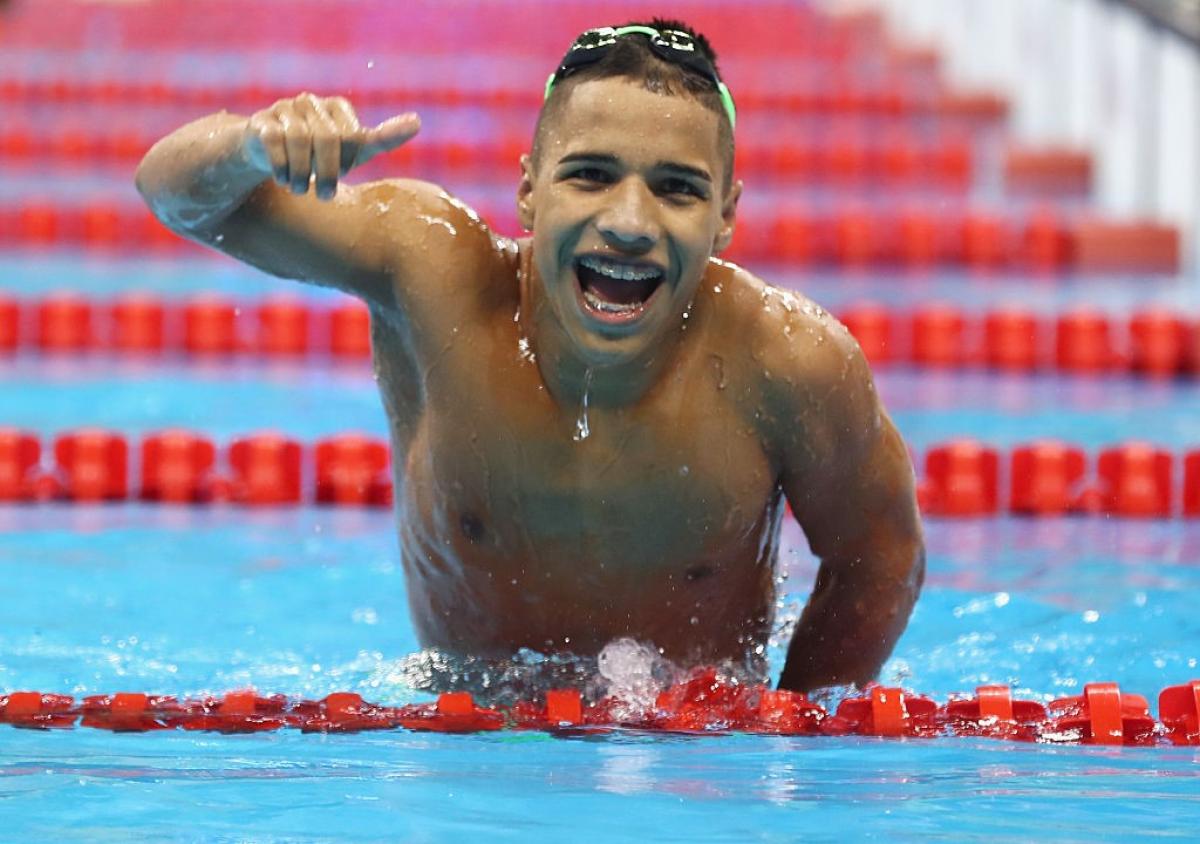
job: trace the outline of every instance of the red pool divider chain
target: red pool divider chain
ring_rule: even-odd
[[[661,693],[647,710],[630,712],[628,704],[608,698],[587,704],[575,689],[551,689],[542,699],[521,701],[506,708],[480,707],[467,692],[443,693],[435,702],[389,707],[366,702],[355,692],[336,692],[320,700],[290,700],[280,695],[262,696],[249,689],[190,701],[140,693],[89,696],[77,702],[71,696],[19,690],[0,697],[0,723],[31,729],[69,729],[80,726],[116,732],[142,732],[171,729],[228,733],[250,733],[292,728],[305,732],[340,733],[395,729],[450,733],[476,733],[506,729],[563,732],[602,732],[616,729],[689,734],[751,733],[794,736],[862,736],[922,738],[965,736],[1043,743],[1075,743],[1123,746],[1200,745],[1200,680],[1163,689],[1158,698],[1160,720],[1153,719],[1144,696],[1122,692],[1116,683],[1089,683],[1081,695],[1040,702],[1014,699],[1007,685],[980,686],[973,697],[953,698],[943,704],[899,688],[874,685],[840,702],[832,714],[801,694],[734,682],[705,667]]]
[[[51,444],[52,467],[43,465],[42,445],[35,433],[0,427],[0,502],[21,503],[52,501],[87,503],[137,500],[170,504],[225,503],[248,506],[289,506],[306,502],[335,506],[390,506],[393,498],[389,445],[384,439],[348,432],[320,439],[311,448],[280,434],[264,433],[238,438],[222,449],[204,434],[174,429],[145,435],[132,449],[125,435],[87,427],[58,435]],[[1082,447],[1050,440],[1018,446],[1004,459],[997,449],[969,438],[935,445],[924,454],[924,473],[918,485],[918,499],[926,516],[983,517],[1006,513],[1033,516],[1100,513],[1140,518],[1200,517],[1200,447],[1178,458],[1170,452],[1142,442],[1128,442],[1103,449],[1092,462]],[[1182,489],[1175,488],[1182,473]]]
[[[181,304],[170,304],[155,296],[136,294],[121,297],[107,303],[96,303],[72,293],[62,293],[38,301],[22,302],[0,295],[0,355],[25,350],[48,354],[74,354],[98,351],[141,356],[179,353],[198,358],[213,359],[237,355],[272,359],[298,357],[318,352],[340,359],[365,359],[370,357],[370,318],[367,306],[350,298],[332,307],[314,307],[298,297],[275,297],[246,306],[218,296],[202,296]]]
[[[924,456],[925,473],[917,488],[922,511],[929,515],[970,517],[987,516],[1003,512],[1032,516],[1099,513],[1136,518],[1165,518],[1179,512],[1186,517],[1200,516],[1200,450],[1189,451],[1180,462],[1173,453],[1143,442],[1128,442],[1101,450],[1090,473],[1087,455],[1081,447],[1049,439],[1015,447],[1005,462],[996,449],[971,439],[961,439],[931,447]],[[1007,501],[1002,497],[1000,466],[1007,462]],[[1181,461],[1183,489],[1175,488]]]
[[[876,303],[861,303],[843,308],[838,315],[857,340],[872,365],[904,364],[950,370],[972,367],[1011,373],[1046,371],[1091,376],[1121,373],[1160,378],[1200,375],[1200,320],[1159,308],[1140,309],[1126,320],[1083,308],[1065,312],[1050,320],[1030,309],[1004,306],[975,316],[954,305],[933,303],[906,314]]]
[[[1050,322],[1030,310],[1003,307],[975,317],[952,305],[929,304],[908,314],[870,303],[849,306],[838,314],[874,366],[902,363],[945,370],[972,367],[1017,373],[1054,370],[1081,375],[1131,374],[1149,377],[1200,376],[1200,320],[1155,308],[1140,310],[1124,321],[1093,310],[1071,310]],[[275,359],[322,354],[338,359],[364,359],[370,356],[370,319],[367,307],[352,299],[331,307],[315,307],[297,297],[276,296],[248,305],[217,296],[205,296],[174,305],[147,294],[126,295],[103,304],[66,292],[30,302],[0,296],[0,354],[28,350],[50,355],[100,351],[141,356],[175,353],[209,359],[236,355]]]
[[[391,506],[390,450],[385,440],[352,433],[339,435],[318,441],[313,449],[305,449],[299,442],[277,434],[260,434],[234,440],[227,448],[219,451],[211,439],[189,431],[170,430],[145,436],[138,449],[140,466],[136,474],[130,471],[130,448],[125,436],[99,429],[81,429],[57,437],[53,444],[54,467],[46,471],[41,464],[41,445],[33,434],[0,427],[0,502],[31,502],[51,500],[84,503],[136,500],[173,504],[228,503],[247,506],[298,505],[303,499],[304,478],[311,473],[311,502],[339,506]],[[131,490],[130,475],[139,478],[137,492]]]

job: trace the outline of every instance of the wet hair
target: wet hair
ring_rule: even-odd
[[[564,79],[558,80],[540,109],[533,137],[532,156],[535,166],[540,163],[545,128],[561,111],[572,89],[581,82],[618,76],[639,84],[646,90],[658,94],[692,98],[718,116],[718,148],[723,166],[723,189],[728,190],[732,184],[734,153],[733,129],[716,86],[708,79],[682,66],[661,58],[653,52],[645,38],[637,36],[627,36],[619,39],[601,60],[573,71]],[[662,30],[677,30],[691,35],[700,51],[717,70],[717,57],[706,38],[678,20],[655,18],[650,22],[634,21],[622,26],[647,26]]]

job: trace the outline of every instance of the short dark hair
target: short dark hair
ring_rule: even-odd
[[[621,77],[640,83],[645,90],[664,95],[690,97],[718,115],[718,146],[724,168],[723,188],[727,191],[732,183],[734,155],[733,129],[719,92],[712,82],[695,72],[661,58],[651,50],[646,38],[635,36],[621,37],[605,56],[596,63],[579,68],[555,84],[539,113],[533,137],[532,156],[536,164],[540,158],[545,125],[560,111],[573,87],[583,81],[614,77]],[[719,73],[716,54],[705,37],[678,20],[655,18],[648,22],[635,21],[622,26],[647,26],[662,30],[677,30],[691,35],[699,50]]]

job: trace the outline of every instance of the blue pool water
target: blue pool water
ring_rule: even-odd
[[[1191,838],[1200,815],[1200,750],[1028,746],[982,740],[797,739],[739,736],[700,739],[635,735],[568,740],[528,734],[445,736],[401,733],[322,736],[283,732],[254,736],[26,732],[0,729],[0,812],[7,838],[242,840],[562,840],[583,834],[615,841],[792,841],[799,837],[982,838],[1081,840],[1135,833]],[[311,698],[347,689],[384,704],[424,699],[391,515],[369,510],[180,508],[125,505],[0,507],[0,569],[6,586],[0,624],[0,690],[37,689],[81,696],[127,690],[192,696],[244,687]],[[1002,519],[928,522],[929,574],[925,595],[881,679],[942,699],[985,682],[1002,682],[1040,700],[1078,693],[1086,681],[1111,680],[1153,699],[1162,687],[1200,676],[1200,629],[1193,603],[1200,586],[1200,520]],[[209,433],[219,440],[266,427],[306,440],[347,430],[385,432],[367,364],[148,361],[21,355],[0,367],[3,420],[47,435],[83,423],[105,425],[132,435],[173,424]],[[955,373],[933,375],[896,367],[879,371],[878,384],[902,431],[915,448],[964,433],[1002,446],[1050,434],[1093,448],[1136,436],[1179,450],[1200,443],[1194,383]],[[43,268],[69,267],[71,285],[107,296],[133,287],[167,289],[154,266],[66,261]],[[785,527],[780,618],[795,616],[816,567],[797,528]],[[184,267],[174,293],[210,288],[256,297],[273,286],[217,263]],[[37,266],[15,262],[4,284],[30,292],[20,277]],[[777,670],[787,631],[779,630],[770,655]]]

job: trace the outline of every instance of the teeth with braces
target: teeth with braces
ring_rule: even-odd
[[[641,303],[632,303],[626,304],[611,302],[601,299],[594,294],[590,289],[584,289],[583,294],[589,306],[596,310],[602,311],[607,313],[622,314],[629,313],[639,308]]]
[[[594,256],[585,256],[580,260],[580,264],[590,270],[612,279],[626,281],[644,281],[660,277],[661,273],[658,269],[648,268],[641,268],[625,264],[610,261]]]

